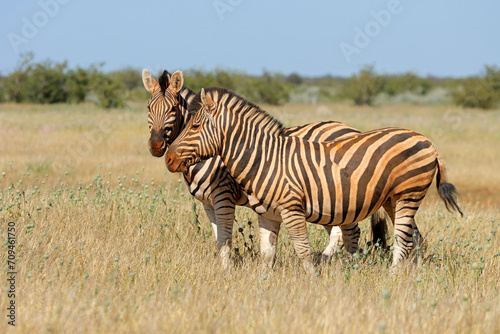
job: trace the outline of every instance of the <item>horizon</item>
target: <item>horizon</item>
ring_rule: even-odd
[[[266,72],[281,75],[287,77],[291,75],[298,75],[303,79],[320,79],[324,78],[341,79],[347,79],[357,74],[363,69],[371,65],[363,65],[358,71],[348,75],[333,74],[329,73],[316,75],[306,75],[295,72],[285,73],[277,71],[271,71],[264,69],[259,73],[250,73],[240,69],[232,68],[225,68],[216,66],[210,69],[195,67],[187,68],[180,70],[185,74],[190,71],[201,71],[205,73],[221,70],[231,74],[232,73],[241,73],[245,75],[256,77],[262,76]],[[397,72],[383,72],[374,67],[375,74],[379,76],[395,76],[409,74],[414,74],[419,77],[431,80],[452,80],[461,79],[469,77],[477,77],[484,74],[486,66],[493,66],[498,69],[500,69],[500,67],[496,65],[484,64],[482,68],[477,73],[464,76],[440,76],[432,74],[422,75],[413,71]],[[103,73],[107,74],[127,70],[133,70],[137,71],[139,81],[142,71],[145,69],[138,66],[126,65],[122,67],[114,69],[106,69],[106,63],[97,61],[95,62],[88,65],[91,66],[96,66],[101,69]],[[60,64],[64,62],[69,63],[67,60],[57,61],[57,62],[49,58],[35,60],[36,56],[29,64],[38,64],[48,61],[54,64]],[[165,69],[171,74],[178,69],[163,68],[153,73],[151,73],[156,80]],[[8,73],[0,73],[0,76],[4,75],[7,76],[17,69],[22,59],[20,58],[18,64]],[[67,69],[75,69],[78,65],[72,66],[68,65]],[[80,67],[86,69],[89,67]]]

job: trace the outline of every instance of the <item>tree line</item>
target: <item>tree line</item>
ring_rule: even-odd
[[[310,92],[314,97],[312,101],[332,102],[349,101],[357,105],[371,105],[380,103],[382,97],[388,99],[406,94],[416,96],[415,101],[419,101],[418,97],[424,97],[434,90],[441,89],[445,92],[446,101],[462,107],[488,109],[496,107],[500,104],[500,70],[495,66],[486,66],[480,75],[464,78],[447,78],[421,77],[414,73],[392,74],[381,74],[376,72],[373,66],[366,66],[357,73],[347,78],[328,76],[310,78],[294,73],[287,75],[265,71],[259,76],[251,75],[241,71],[218,69],[207,71],[199,69],[191,69],[184,71],[185,85],[198,92],[202,87],[221,86],[232,90],[256,103],[278,105],[298,101],[301,93]],[[34,63],[32,54],[27,54],[11,74],[0,76],[0,102],[33,103],[72,103],[93,102],[105,108],[114,108],[123,106],[126,101],[143,101],[148,99],[149,95],[142,86],[141,69],[128,67],[116,71],[104,72],[102,68],[104,64],[94,64],[86,68],[78,67],[70,69],[66,61],[59,63],[48,60]]]

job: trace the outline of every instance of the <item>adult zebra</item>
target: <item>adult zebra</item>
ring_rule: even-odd
[[[171,172],[186,171],[190,166],[218,154],[230,173],[249,196],[256,197],[261,205],[255,210],[276,220],[281,218],[290,235],[296,251],[307,271],[313,271],[306,221],[327,225],[340,226],[342,232],[349,232],[356,223],[367,217],[381,207],[385,208],[395,227],[393,268],[403,259],[408,257],[414,246],[420,243],[422,238],[413,219],[437,171],[437,188],[447,207],[461,212],[456,202],[456,188],[446,181],[443,165],[430,141],[418,133],[405,129],[389,128],[360,133],[328,143],[312,142],[285,134],[282,124],[252,103],[225,89],[219,88],[209,88],[196,95],[188,106],[194,113],[188,125],[171,145],[166,156],[167,166]]]
[[[185,171],[183,175],[190,192],[197,200],[201,201],[212,225],[223,262],[223,266],[227,267],[228,263],[235,210],[235,205],[251,206],[254,210],[258,205],[258,201],[246,194],[230,175],[219,157],[215,157],[206,161],[199,163]],[[156,157],[163,156],[167,147],[174,141],[187,124],[191,116],[187,109],[187,104],[194,98],[194,93],[188,88],[183,86],[183,72],[177,71],[172,76],[165,70],[157,82],[146,69],[142,75],[144,86],[152,95],[148,103],[148,124],[150,132],[148,143],[151,154]],[[346,138],[360,131],[339,122],[322,122],[284,129],[285,133],[315,141],[329,141],[340,138]],[[259,224],[261,240],[261,251],[266,262],[271,265],[274,258],[281,219],[271,220],[259,214]],[[373,240],[378,241],[385,246],[386,225],[385,214],[382,210],[374,214],[371,220]],[[324,257],[331,257],[342,242],[340,229],[336,227],[324,226],[331,237],[329,244],[323,253]],[[356,242],[359,237],[359,229],[356,225],[351,232]],[[349,243],[345,245],[349,252],[353,252],[355,248]]]

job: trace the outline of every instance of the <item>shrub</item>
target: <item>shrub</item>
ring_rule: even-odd
[[[108,75],[112,80],[114,82],[118,83],[121,89],[120,95],[123,95],[123,98],[131,100],[146,101],[150,98],[150,93],[145,90],[142,82],[141,75],[142,72],[140,68],[126,67],[125,68],[108,73]]]
[[[5,77],[0,74],[0,103],[6,102],[5,89]]]
[[[294,72],[295,73],[292,73],[285,78],[286,82],[290,83],[294,85],[299,85],[303,83],[303,78],[298,74]]]
[[[458,87],[452,95],[453,101],[456,105],[468,108],[474,108],[489,109],[494,107],[500,99],[500,70],[494,66],[485,66],[485,70],[483,75],[479,77],[471,77],[463,79]]]
[[[68,102],[76,103],[80,103],[84,101],[88,93],[90,84],[92,80],[92,74],[87,70],[78,67],[77,69],[69,72],[68,77],[67,87],[69,92]]]
[[[395,96],[400,94],[409,92],[418,94],[423,95],[427,94],[432,87],[431,81],[425,78],[422,78],[413,73],[409,72],[401,75],[387,75],[382,77],[383,83],[383,91],[390,96]]]
[[[24,92],[26,101],[34,103],[60,103],[68,101],[68,89],[67,84],[68,78],[65,73],[67,69],[67,64],[66,62],[55,64],[48,60],[41,63],[31,65],[25,77],[26,81],[21,85]]]
[[[93,92],[98,98],[99,104],[104,107],[116,107],[122,105],[121,88],[122,86],[120,82],[114,81],[100,70],[103,64],[97,65],[91,65],[88,69],[80,68],[73,70],[68,69],[67,62],[55,63],[49,60],[37,63],[33,63],[33,54],[29,53],[24,55],[18,67],[9,75],[2,80],[0,96],[6,101],[48,104],[68,102],[79,103],[84,101],[89,94]]]
[[[231,90],[236,90],[236,84],[237,80],[241,75],[240,73],[232,71],[228,71],[221,69],[217,69],[210,71],[205,71],[198,69],[192,69],[185,72],[184,75],[185,85],[194,91],[197,92],[201,90],[201,88],[214,87],[224,87]]]
[[[113,81],[110,77],[105,75],[99,74],[95,79],[92,85],[92,89],[96,94],[98,98],[99,105],[105,108],[115,108],[123,106],[123,101],[120,95],[121,88],[120,83]]]
[[[359,74],[354,75],[350,78],[346,79],[343,84],[341,90],[340,95],[352,100],[357,105],[372,105],[375,97],[383,90],[383,80],[375,74],[373,66],[367,66],[360,70]]]
[[[217,86],[226,88],[233,91],[255,103],[263,103],[279,105],[289,101],[289,92],[292,85],[286,82],[283,76],[265,71],[260,77],[251,76],[242,72],[229,70],[217,69],[210,71],[204,71],[197,69],[192,69],[184,72],[185,85],[194,91],[197,92],[204,88]]]
[[[251,100],[257,103],[263,103],[275,105],[281,105],[289,101],[289,93],[291,89],[290,84],[286,84],[278,75],[265,71],[264,72],[261,77],[252,77],[242,91],[246,96],[252,96]]]

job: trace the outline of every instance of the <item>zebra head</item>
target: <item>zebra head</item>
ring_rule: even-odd
[[[182,120],[179,107],[179,92],[183,85],[183,77],[182,72],[176,71],[172,76],[168,71],[164,71],[157,82],[145,68],[142,74],[143,83],[145,87],[152,95],[148,103],[148,124],[150,133],[150,137],[148,141],[149,149],[152,155],[156,157],[163,156],[169,144],[173,141],[180,131],[180,127]]]
[[[205,90],[202,88],[200,93],[195,96],[189,106],[190,111],[193,115],[187,125],[184,129],[170,146],[166,156],[166,165],[171,172],[187,172],[189,167],[218,154],[220,144],[219,135],[215,124],[214,115],[217,109],[217,105],[210,95],[205,94]]]

